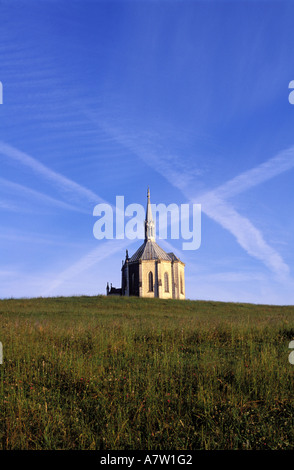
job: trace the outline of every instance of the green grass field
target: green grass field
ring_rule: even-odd
[[[246,304],[109,297],[99,296],[43,299],[9,299],[0,301],[0,340],[3,345],[3,363],[0,367],[0,449],[11,449],[156,450],[235,449],[294,449],[294,366],[289,363],[289,343],[294,337],[294,307],[262,306]]]

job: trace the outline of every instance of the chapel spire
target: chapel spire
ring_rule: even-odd
[[[155,226],[152,214],[150,199],[150,191],[148,186],[147,197],[147,206],[146,210],[145,229],[145,241],[152,240],[150,241],[155,241]]]

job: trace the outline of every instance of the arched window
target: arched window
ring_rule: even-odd
[[[180,278],[180,288],[181,294],[184,294],[183,287],[183,278],[181,273]]]
[[[149,281],[149,292],[153,292],[153,274],[150,270],[148,277]]]
[[[164,274],[164,286],[165,292],[169,292],[169,283],[168,274],[166,271]]]
[[[131,292],[129,293],[134,294],[135,286],[135,275],[136,274],[132,273],[131,280]]]

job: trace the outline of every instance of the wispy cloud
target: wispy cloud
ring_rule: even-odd
[[[57,199],[47,195],[39,191],[34,190],[18,183],[13,182],[4,178],[0,178],[1,190],[6,189],[6,192],[14,194],[13,195],[14,200],[18,193],[21,198],[21,202],[23,202],[23,198],[26,196],[27,198],[36,200],[39,203],[43,203],[51,205],[67,210],[75,211],[87,214],[89,212],[84,209],[73,205]],[[8,203],[6,205],[2,200],[0,203],[1,207],[10,210],[14,210],[19,211],[19,203],[12,205]]]
[[[76,276],[80,276],[80,274],[91,267],[99,262],[99,263],[110,256],[119,251],[121,251],[132,243],[133,243],[137,240],[118,240],[109,240],[105,242],[99,244],[99,246],[86,254],[81,258],[55,277],[55,278],[48,286],[42,295],[46,296],[50,295],[61,285]]]
[[[201,202],[203,212],[233,234],[240,245],[248,254],[260,260],[270,269],[283,279],[288,276],[290,271],[288,266],[276,250],[271,247],[265,240],[260,230],[257,229],[248,218],[243,216],[238,213],[231,203],[227,202],[227,200],[238,194],[248,190],[284,172],[291,170],[294,166],[294,146],[289,148],[278,153],[277,155],[254,168],[246,171],[213,190],[202,194],[197,197],[197,202]],[[188,194],[184,188],[183,192],[193,200],[193,194]]]
[[[216,196],[222,199],[227,199],[262,183],[286,171],[291,170],[294,166],[294,146],[282,151],[277,155],[258,166],[250,170],[246,171],[213,190],[212,193]]]
[[[0,208],[6,210],[13,212],[19,212],[19,206],[16,204],[11,204],[10,202],[4,201],[2,201],[4,200],[0,201]]]
[[[217,222],[224,228],[234,235],[239,244],[249,255],[254,257],[261,261],[271,270],[282,279],[289,275],[289,268],[278,252],[269,245],[265,240],[260,230],[257,229],[248,218],[241,215],[235,210],[233,206],[220,199],[217,198],[210,195],[203,198],[202,207],[203,212]]]
[[[80,200],[81,197],[92,203],[101,203],[106,202],[99,195],[55,171],[43,164],[35,158],[0,140],[0,153],[4,157],[14,160],[23,165],[30,168],[35,173],[43,177],[50,182],[65,195],[68,200],[76,202]]]
[[[71,247],[77,249],[83,249],[84,245],[83,241],[77,242],[71,241],[67,238],[63,239],[59,237],[52,236],[52,234],[49,235],[31,232],[29,233],[25,232],[17,233],[10,229],[3,229],[0,233],[0,240],[6,240],[15,242],[20,243],[35,244],[33,245],[40,244],[58,246],[64,246],[68,248]]]
[[[261,281],[266,281],[266,276],[261,273],[253,271],[247,272],[232,271],[207,273],[200,272],[190,267],[190,274],[192,271],[195,277],[203,282],[212,282],[237,283]]]

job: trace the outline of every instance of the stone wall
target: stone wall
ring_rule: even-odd
[[[122,295],[127,295],[151,298],[157,297],[165,299],[173,298],[180,299],[185,299],[185,272],[184,274],[185,265],[181,262],[176,261],[172,262],[163,260],[139,260],[141,261],[130,263],[126,262],[122,269]],[[152,273],[152,287],[150,290],[149,274]],[[167,276],[165,281],[165,275]]]

